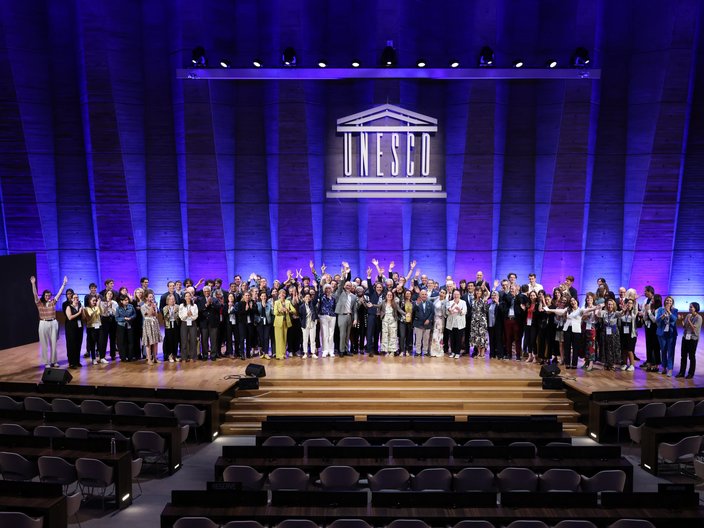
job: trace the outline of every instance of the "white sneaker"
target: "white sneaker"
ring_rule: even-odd
[[[628,366],[627,371],[631,372],[635,370],[635,369],[633,365],[629,365],[631,366]]]
[[[305,354],[303,354],[302,359],[306,359],[309,357]]]
[[[99,364],[98,363],[98,361],[99,360],[96,359],[92,360],[92,364],[95,365]]]
[[[51,368],[51,364],[48,363],[44,365],[46,369],[47,368]]]
[[[108,364],[108,362],[105,358],[101,358],[99,362],[101,363],[99,364]]]
[[[628,367],[626,364],[622,364],[624,365],[621,365],[620,370],[625,371],[629,368]]]
[[[173,357],[169,357],[169,362],[174,363],[172,362],[176,362],[175,361]]]

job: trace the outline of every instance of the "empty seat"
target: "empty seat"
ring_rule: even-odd
[[[488,521],[484,520],[464,520],[455,524],[453,528],[494,528],[494,525]]]
[[[172,528],[217,528],[220,526],[210,519],[206,517],[183,517],[176,520]]]
[[[491,492],[495,491],[495,477],[492,471],[486,468],[480,467],[468,467],[463,469],[454,476],[454,489],[458,492]]]
[[[116,415],[137,416],[141,416],[145,414],[144,409],[135,403],[127,401],[120,401],[115,403],[114,411]]]
[[[39,474],[34,463],[28,460],[19,454],[11,452],[0,452],[0,472],[4,480],[21,481],[30,481]]]
[[[42,437],[61,438],[65,436],[64,432],[55,426],[49,425],[41,425],[34,428],[33,435],[37,437]]]
[[[454,439],[444,436],[434,436],[428,439],[421,445],[428,447],[446,447],[451,448],[457,445]]]
[[[80,406],[72,401],[68,399],[64,398],[54,398],[51,403],[52,411],[57,412],[79,414],[82,412]]]
[[[113,473],[113,468],[99,460],[91,458],[80,458],[76,460],[76,468],[79,486],[84,499],[89,496],[95,496],[95,490],[102,490],[101,496],[103,508],[107,491],[114,484]]]
[[[626,473],[621,470],[604,470],[597,473],[591,477],[581,476],[581,490],[584,492],[623,492],[626,481]]]
[[[206,415],[206,411],[199,409],[193,405],[187,404],[177,404],[174,408],[173,412],[178,421],[180,426],[189,425],[189,430],[193,430],[196,443],[198,443],[198,438],[197,429],[205,423]]]
[[[608,526],[608,528],[656,528],[650,521],[641,519],[620,519]]]
[[[67,519],[73,517],[78,524],[80,528],[80,523],[78,519],[78,514],[82,501],[82,495],[79,491],[74,493],[66,496],[66,503]]]
[[[563,520],[556,524],[553,528],[598,528],[591,521],[585,520],[574,520],[568,519],[570,520]]]
[[[21,410],[23,407],[23,403],[15,400],[5,395],[0,395],[0,410]]]
[[[139,480],[140,475],[143,467],[144,462],[142,458],[136,458],[131,461],[131,467],[132,483],[137,482],[140,493],[139,496],[141,496],[142,492],[141,484]]]
[[[620,441],[620,431],[622,428],[626,428],[630,425],[634,425],[638,411],[638,407],[637,404],[625,404],[612,411],[607,411],[606,416],[606,421],[609,426],[616,428],[617,432],[617,442]]]
[[[636,426],[640,425],[644,423],[646,419],[651,418],[664,417],[667,410],[667,407],[665,403],[661,402],[652,402],[640,408],[637,413],[635,421]]]
[[[327,528],[372,528],[372,526],[366,521],[362,519],[338,519],[327,525]]]
[[[269,473],[269,485],[272,490],[294,490],[303,491],[307,489],[309,482],[309,475],[299,468],[278,468]]]
[[[295,440],[289,436],[275,435],[277,436],[271,436],[267,438],[262,444],[264,446],[278,446],[282,447],[291,446],[295,446],[296,444]]]
[[[371,491],[392,490],[406,490],[409,488],[410,478],[409,472],[404,468],[396,467],[398,468],[385,468],[378,470],[374,475],[368,474],[368,481]]]
[[[335,465],[324,468],[320,475],[320,481],[323,489],[328,490],[338,490],[340,491],[357,489],[360,476],[358,472],[352,467],[344,465]]]
[[[114,407],[110,406],[99,400],[92,399],[88,399],[81,402],[80,406],[82,413],[87,414],[100,414],[107,415],[112,414],[113,408]]]
[[[62,484],[65,494],[69,486],[77,482],[78,477],[75,466],[60,457],[50,456],[42,456],[37,460],[38,466],[40,481],[47,483]]]
[[[43,517],[36,518],[28,516],[27,514],[21,512],[3,511],[0,514],[0,527],[25,528],[42,528],[44,521]]]
[[[245,465],[231,465],[226,467],[223,473],[223,480],[226,482],[240,483],[243,490],[261,490],[266,479],[265,475],[264,475],[253,468]]]
[[[173,418],[174,416],[173,410],[170,409],[165,405],[161,403],[150,402],[145,404],[144,409],[144,415],[152,417],[158,417]]]
[[[391,439],[387,441],[384,445],[388,447],[414,447],[418,445],[410,439],[406,438],[394,438],[396,439]]]
[[[71,427],[65,430],[65,434],[66,438],[87,439],[89,434],[89,430],[85,428],[77,427]]]
[[[136,456],[143,459],[145,463],[154,464],[167,463],[166,454],[166,444],[165,439],[153,431],[138,431],[132,434],[132,441],[133,451]]]
[[[681,400],[672,404],[667,408],[666,415],[668,417],[681,417],[692,416],[695,406],[694,401],[690,400]]]
[[[0,425],[0,434],[3,435],[25,436],[29,436],[29,431],[20,425],[12,423],[5,423]]]
[[[575,492],[579,490],[581,478],[577,472],[571,469],[557,468],[550,469],[539,476],[539,486],[541,491],[564,491]]]
[[[704,400],[700,400],[695,406],[692,415],[695,416],[704,416]]]
[[[359,437],[351,436],[353,437],[345,437],[341,439],[337,442],[337,445],[343,447],[366,447],[371,445],[365,438]]]
[[[397,519],[388,524],[386,528],[430,528],[428,524],[421,520],[417,519]]]
[[[304,448],[313,447],[331,447],[334,445],[329,439],[325,438],[312,438],[310,439],[306,439],[302,444]]]
[[[516,441],[509,444],[509,447],[514,447],[531,448],[533,453],[534,458],[537,454],[537,447],[533,442],[525,441]]]
[[[445,468],[429,468],[421,471],[412,479],[411,484],[412,491],[451,491],[453,477],[451,472]]]
[[[24,407],[26,411],[38,412],[42,412],[51,411],[52,407],[50,403],[40,397],[33,396],[29,396],[24,399]]]
[[[699,453],[702,437],[697,435],[684,438],[678,442],[673,444],[664,442],[660,443],[658,447],[658,457],[667,463],[678,464],[688,464],[693,463],[695,456]]]
[[[496,475],[498,487],[500,492],[521,491],[537,491],[538,477],[531,469],[525,468],[510,467],[504,469]]]
[[[276,528],[319,528],[317,524],[311,520],[301,519],[287,519],[278,523]]]
[[[264,528],[259,522],[252,520],[234,520],[236,521],[231,521],[224,525],[223,524],[223,528]]]
[[[547,524],[542,521],[538,520],[517,520],[510,523],[506,528],[549,528]]]
[[[494,445],[494,444],[491,440],[487,439],[471,439],[464,443],[464,446],[479,447],[490,447]]]
[[[117,440],[124,441],[129,441],[129,438],[128,438],[123,434],[119,431],[110,429],[102,429],[98,431],[98,433],[111,436]]]

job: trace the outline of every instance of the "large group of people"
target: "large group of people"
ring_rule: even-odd
[[[375,258],[363,277],[353,278],[349,264],[343,261],[339,274],[331,275],[323,263],[319,273],[311,260],[309,277],[300,270],[288,271],[286,281],[269,281],[253,272],[245,281],[237,274],[227,288],[221,279],[169,281],[166,292],[157,298],[145,276],[132,294],[125,286],[115,290],[114,280],[107,279],[101,292],[94,283],[83,299],[69,287],[61,310],[65,316],[66,347],[69,367],[78,369],[85,333],[85,356],[95,365],[114,360],[159,363],[158,350],[161,342],[164,361],[174,362],[260,356],[265,359],[346,357],[354,354],[461,358],[465,356],[503,360],[515,359],[538,364],[556,362],[568,369],[576,369],[582,357],[582,367],[590,372],[598,363],[606,370],[634,371],[638,359],[636,355],[637,328],[644,327],[646,359],[639,367],[672,377],[678,331],[682,331],[680,368],[677,377],[693,377],[696,367],[696,352],[702,321],[697,303],[691,303],[686,314],[678,313],[671,295],[664,298],[646,285],[641,303],[636,289],[621,287],[614,293],[603,278],[598,279],[595,291],[587,292],[581,306],[572,275],[552,289],[545,290],[533,272],[522,285],[514,272],[490,285],[479,270],[474,280],[456,282],[448,275],[443,284],[419,272],[414,261],[405,277],[397,273],[391,261],[386,272]],[[65,278],[56,295],[45,289],[39,297],[35,277],[30,278],[40,319],[39,330],[42,364],[58,367],[56,307],[69,278]]]

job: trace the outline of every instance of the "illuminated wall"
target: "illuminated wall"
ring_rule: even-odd
[[[595,278],[605,276],[612,286],[653,284],[659,292],[675,294],[679,305],[704,298],[704,234],[698,218],[704,204],[704,52],[701,2],[554,0],[446,1],[365,0],[353,2],[303,1],[184,1],[32,0],[0,3],[0,255],[36,251],[40,285],[56,288],[65,273],[79,290],[110,277],[132,289],[143,274],[159,287],[169,279],[261,274],[282,277],[287,269],[306,268],[309,258],[335,268],[343,258],[360,274],[374,256],[405,270],[413,258],[430,276],[472,277],[478,268],[491,278],[514,271],[524,280],[533,269],[546,287],[573,273],[581,292],[594,288]],[[255,55],[275,64],[284,46],[295,46],[303,65],[312,66],[323,55],[331,64],[346,65],[355,57],[374,65],[387,39],[394,39],[402,66],[411,66],[421,54],[432,65],[444,67],[451,56],[473,66],[482,45],[490,44],[505,67],[518,56],[536,68],[554,55],[564,66],[577,45],[586,47],[602,73],[601,81],[372,81],[200,82],[176,80],[175,69],[186,64],[195,45],[203,44],[213,65],[224,56],[245,67]],[[325,199],[331,168],[341,166],[342,139],[335,132],[335,119],[388,102],[437,118],[447,200],[341,201]]]

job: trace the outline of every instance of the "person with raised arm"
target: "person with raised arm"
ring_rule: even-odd
[[[42,362],[46,368],[59,366],[56,345],[59,327],[56,318],[56,305],[68,281],[67,275],[64,278],[62,284],[56,295],[52,297],[51,290],[44,290],[40,298],[38,294],[35,276],[31,276],[30,280],[34,297],[40,320],[38,329]]]
[[[566,317],[563,328],[564,336],[564,364],[566,369],[576,369],[579,356],[582,352],[583,347],[582,324],[583,317],[592,313],[599,309],[595,306],[588,308],[580,308],[576,297],[571,297],[569,301],[569,306],[563,309],[543,307],[543,311]]]

